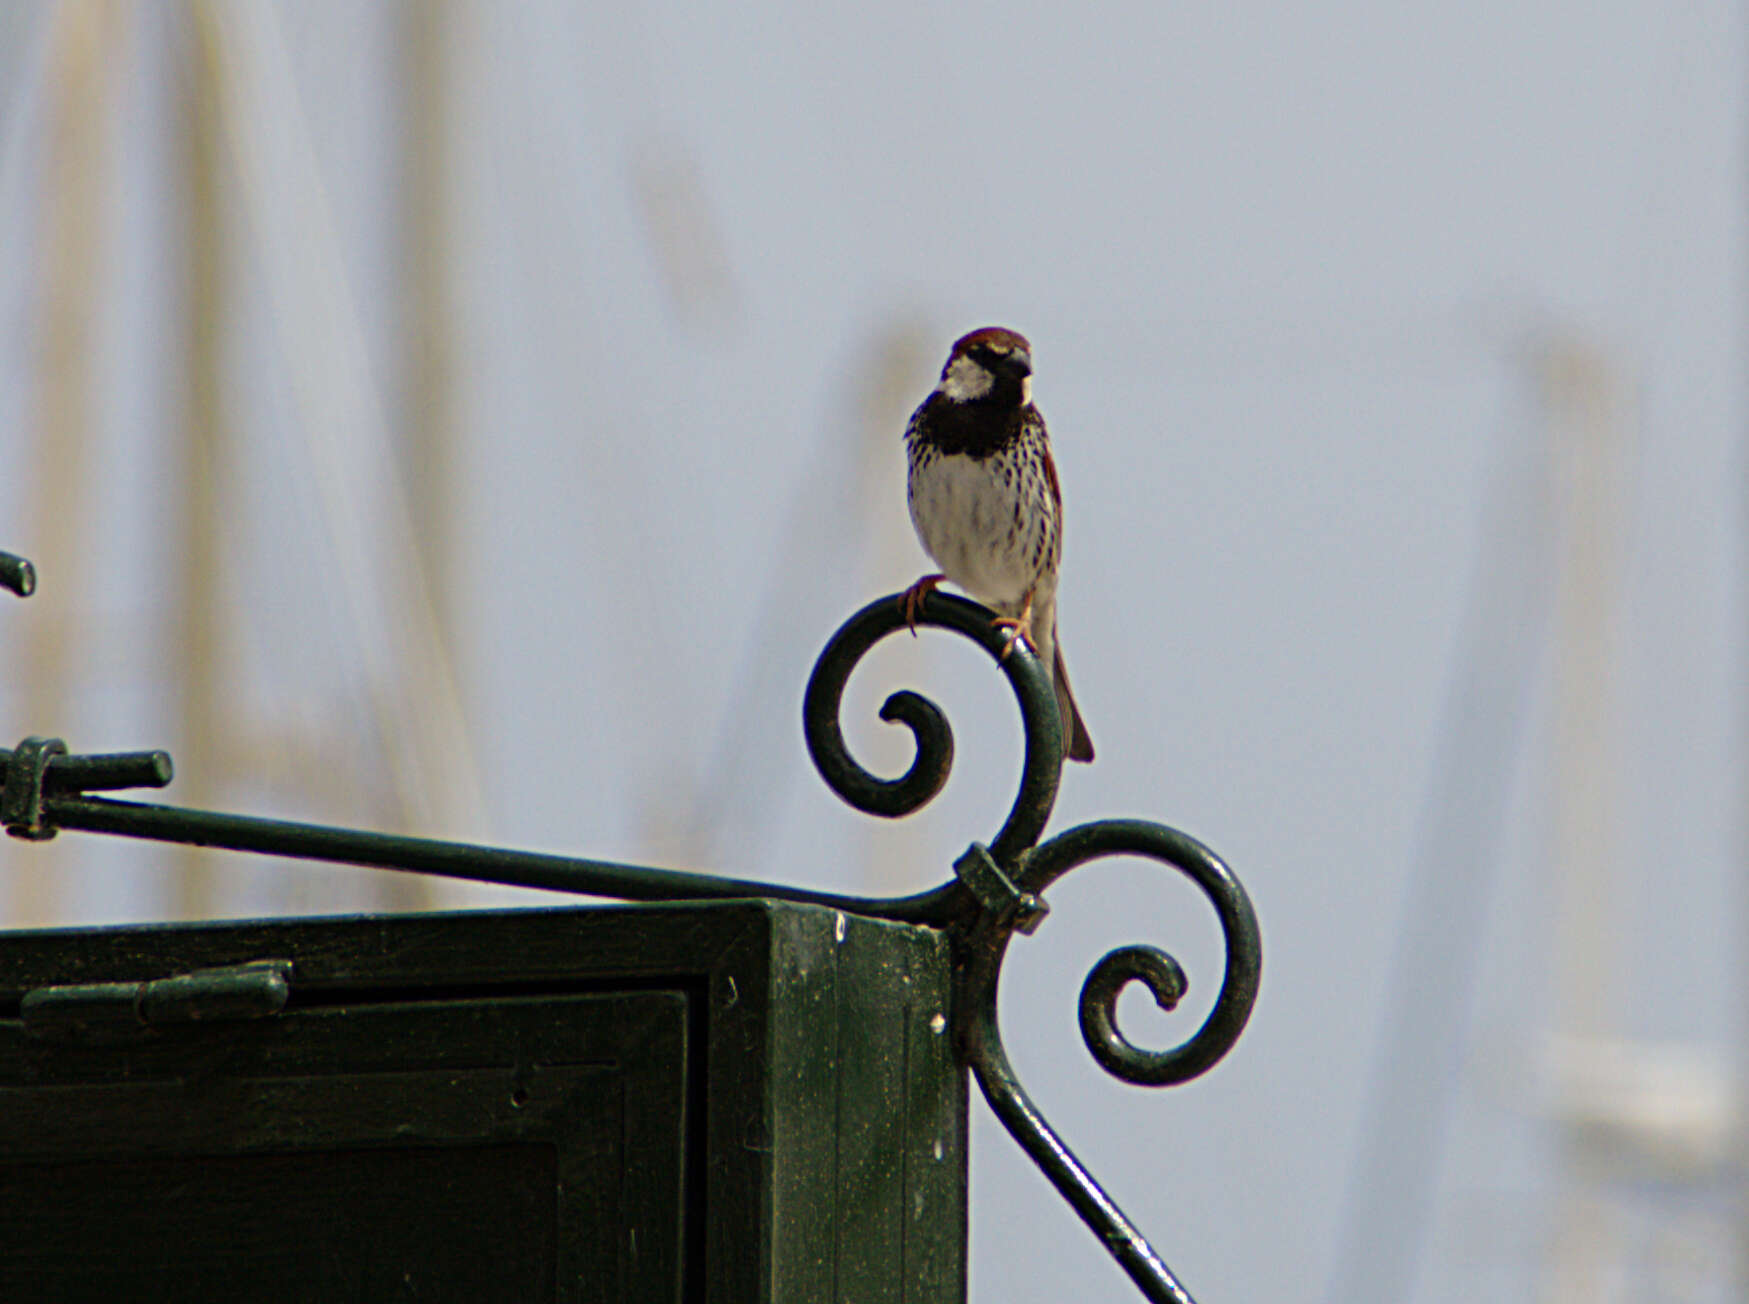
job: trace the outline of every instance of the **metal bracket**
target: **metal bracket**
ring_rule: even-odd
[[[974,842],[953,864],[954,873],[971,891],[979,902],[999,923],[1029,935],[1035,931],[1050,908],[1039,896],[1020,890],[1003,871],[985,844]]]
[[[34,737],[24,739],[14,751],[7,766],[4,787],[0,791],[0,822],[11,836],[30,841],[45,841],[54,837],[56,829],[43,821],[42,806],[44,776],[52,756],[66,754],[66,745],[61,739]]]

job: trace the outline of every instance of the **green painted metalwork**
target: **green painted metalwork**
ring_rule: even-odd
[[[10,553],[0,552],[0,586],[20,596],[28,596],[34,592],[36,580],[34,568],[28,560]]]
[[[1177,1047],[1156,1052],[1134,1046],[1116,1026],[1117,997],[1131,981],[1143,982],[1163,1010],[1174,1009],[1187,987],[1184,970],[1167,952],[1151,946],[1119,947],[1096,964],[1082,987],[1080,1010],[1083,1039],[1100,1066],[1126,1082],[1152,1087],[1178,1084],[1204,1073],[1225,1055],[1243,1031],[1256,998],[1261,970],[1261,940],[1253,908],[1237,878],[1209,849],[1177,830],[1142,820],[1101,820],[1039,841],[1053,809],[1062,762],[1059,718],[1048,677],[1023,642],[1012,649],[986,607],[936,592],[922,604],[919,623],[951,630],[982,646],[1009,680],[1025,729],[1025,759],[1019,793],[989,845],[974,842],[954,865],[955,877],[930,890],[897,898],[866,898],[708,875],[91,797],[96,790],[166,785],[172,769],[162,751],[104,756],[68,756],[58,740],[28,739],[12,752],[0,751],[0,815],[15,836],[39,839],[73,829],[648,902],[702,901],[757,897],[824,907],[936,930],[949,942],[956,982],[950,1009],[953,1044],[1004,1125],[1152,1302],[1189,1304],[1191,1298],[1147,1241],[1074,1156],[1020,1086],[1002,1046],[997,1010],[1000,969],[1013,934],[1035,929],[1045,917],[1044,894],[1055,881],[1089,861],[1116,855],[1150,858],[1183,874],[1210,900],[1223,930],[1226,954],[1217,1000],[1197,1031]],[[909,627],[896,594],[865,606],[833,635],[816,663],[804,697],[803,726],[810,753],[828,786],[857,810],[889,818],[908,816],[929,802],[945,784],[955,755],[952,729],[935,703],[909,690],[888,697],[879,715],[910,730],[917,746],[911,765],[895,780],[874,775],[849,756],[838,719],[844,690],[858,662],[878,641]],[[0,584],[27,595],[35,581],[28,562],[0,553]]]
[[[959,976],[954,1015],[956,1043],[998,1118],[1149,1299],[1157,1304],[1192,1304],[1191,1297],[1143,1236],[1069,1149],[1022,1088],[1002,1046],[997,1009],[1000,968],[1012,935],[1038,926],[1048,886],[1082,864],[1116,854],[1157,860],[1183,873],[1211,900],[1222,927],[1227,955],[1219,995],[1198,1030],[1178,1048],[1157,1052],[1136,1048],[1116,1028],[1116,1000],[1129,981],[1142,981],[1164,1010],[1173,1010],[1188,985],[1181,965],[1155,947],[1120,947],[1099,960],[1084,985],[1080,1004],[1083,1038],[1101,1067],[1125,1081],[1150,1087],[1178,1084],[1204,1073],[1227,1053],[1244,1029],[1256,998],[1261,970],[1261,939],[1253,907],[1237,878],[1210,850],[1181,832],[1143,820],[1104,820],[1078,826],[1035,846],[1054,805],[1061,760],[1060,723],[1048,678],[1022,642],[1005,658],[1007,639],[987,608],[934,592],[923,603],[921,623],[947,627],[981,644],[1007,676],[1021,708],[1027,748],[1020,793],[1003,827],[987,849],[976,843],[954,866],[966,895],[936,918],[955,940]],[[952,756],[952,732],[937,706],[913,693],[894,694],[880,713],[913,729],[918,751],[906,775],[888,785],[870,775],[846,755],[835,714],[852,666],[880,639],[907,627],[896,596],[871,604],[837,631],[819,660],[804,705],[805,731],[818,769],[841,798],[869,813],[896,817],[914,812],[945,783]]]

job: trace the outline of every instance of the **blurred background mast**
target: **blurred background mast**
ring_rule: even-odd
[[[1716,1192],[1741,1179],[1732,1174],[1733,1101],[1728,1068],[1705,1044],[1644,1038],[1629,1023],[1626,981],[1635,973],[1626,920],[1619,914],[1624,877],[1622,667],[1625,577],[1638,419],[1634,393],[1614,359],[1594,345],[1570,335],[1551,340],[1544,361],[1545,392],[1558,468],[1560,545],[1550,776],[1553,951],[1551,1029],[1542,1049],[1541,1101],[1555,1128],[1556,1155],[1540,1295],[1549,1304],[1588,1304],[1605,1299],[1711,1300],[1706,1280],[1729,1260],[1730,1227],[1707,1213]]]
[[[166,657],[179,716],[175,752],[179,765],[178,800],[198,808],[216,805],[229,759],[225,754],[225,709],[228,663],[223,628],[222,553],[227,475],[230,464],[224,408],[225,353],[221,325],[227,306],[225,235],[220,188],[222,136],[216,71],[198,41],[178,41],[176,53],[185,70],[180,136],[184,218],[183,365],[186,381],[182,428],[172,432],[180,453],[181,521],[180,579]],[[173,909],[180,918],[205,918],[217,913],[216,883],[211,853],[196,847],[177,848]]]
[[[334,564],[323,572],[339,595],[374,732],[337,710],[313,726],[228,719],[226,730],[246,743],[218,772],[228,773],[246,762],[252,775],[272,774],[334,816],[446,836],[481,836],[484,822],[474,751],[435,596],[449,578],[428,573],[404,482],[408,458],[395,458],[382,399],[368,367],[365,334],[341,253],[333,200],[323,183],[275,9],[198,3],[187,9],[200,60],[210,74],[218,133],[228,146],[222,180],[232,183],[246,226],[251,266],[260,272],[293,402],[292,417],[302,441]],[[424,89],[412,91],[413,116],[441,115],[436,84],[444,78],[440,28],[428,31],[430,46],[409,59],[425,75]],[[408,164],[433,191],[419,196],[425,244],[442,247],[446,191],[437,162]],[[432,888],[410,882],[372,885],[379,901],[399,906],[428,904]],[[419,291],[417,317],[450,312],[448,294],[434,284]],[[414,348],[426,355],[441,328],[428,322]],[[428,502],[447,494],[441,468],[429,481]],[[448,563],[440,524],[429,554]],[[441,424],[449,401],[440,393],[434,411]],[[409,365],[410,385],[421,388],[426,378]],[[231,528],[242,529],[246,514],[226,515]],[[441,122],[408,135],[442,131]]]
[[[81,569],[97,430],[98,359],[108,260],[114,93],[125,57],[127,11],[110,0],[72,0],[53,8],[46,90],[49,101],[47,167],[42,182],[44,255],[42,259],[34,459],[30,469],[32,519],[18,545],[38,561],[42,582],[28,621],[21,622],[18,679],[25,686],[23,726],[44,735],[70,731],[81,622],[90,610],[90,576]],[[10,926],[51,924],[62,912],[53,875],[27,870],[11,874],[4,916]]]
[[[403,10],[404,147],[405,151],[403,297],[409,312],[400,334],[405,343],[401,452],[415,547],[431,608],[432,636],[442,644],[442,660],[457,666],[458,640],[453,594],[460,578],[455,574],[455,523],[462,506],[457,491],[459,418],[455,367],[457,362],[451,191],[452,120],[450,45],[456,9],[446,0],[419,0]],[[418,909],[435,905],[436,880],[410,875],[390,875],[384,904],[391,908]]]
[[[1335,1260],[1324,1304],[1398,1304],[1423,1293],[1417,1289],[1435,1222],[1439,1184],[1454,1107],[1469,1068],[1474,1004],[1488,913],[1500,889],[1498,870],[1505,857],[1512,796],[1528,734],[1527,724],[1550,638],[1552,441],[1540,347],[1514,331],[1502,358],[1511,396],[1482,501],[1477,557],[1468,580],[1424,804],[1420,810],[1359,1122],[1359,1132],[1335,1234]],[[1518,399],[1529,380],[1543,400],[1527,412]]]
[[[1541,367],[1557,472],[1559,573],[1555,596],[1555,663],[1553,669],[1552,839],[1553,1032],[1549,1053],[1556,1083],[1566,1078],[1575,1055],[1616,1035],[1618,1002],[1615,975],[1622,954],[1616,908],[1620,832],[1616,817],[1620,796],[1619,646],[1628,414],[1619,379],[1602,353],[1567,333],[1548,341]],[[1555,1109],[1561,1150],[1544,1295],[1553,1304],[1578,1304],[1603,1298],[1605,1283],[1623,1269],[1619,1238],[1611,1236],[1603,1170],[1589,1134],[1558,1087]]]

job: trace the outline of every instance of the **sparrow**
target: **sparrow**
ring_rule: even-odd
[[[1056,628],[1056,603],[1062,532],[1061,495],[1044,419],[1031,400],[1032,357],[1028,340],[1011,329],[985,326],[954,342],[938,384],[911,416],[906,431],[909,512],[919,540],[941,571],[919,579],[900,599],[912,628],[925,595],[947,580],[998,613],[997,624],[1011,630],[1004,657],[1023,636],[1049,672],[1058,704],[1067,759],[1092,762],[1094,749],[1071,692]]]

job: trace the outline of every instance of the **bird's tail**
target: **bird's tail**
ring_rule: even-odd
[[[1060,715],[1067,759],[1085,763],[1093,761],[1095,754],[1093,745],[1077,707],[1070,688],[1060,642],[1054,648],[1052,674]]]

